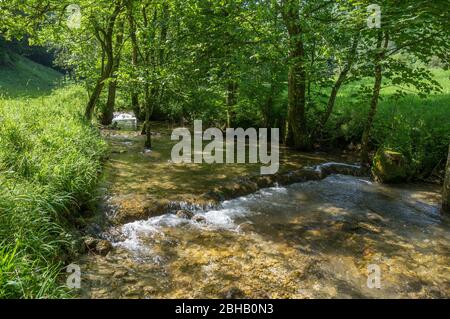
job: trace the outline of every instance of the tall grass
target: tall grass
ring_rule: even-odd
[[[94,192],[101,167],[101,157],[106,153],[106,146],[98,132],[82,119],[81,113],[85,98],[83,91],[78,86],[57,90],[52,96],[30,99],[0,99],[0,298],[41,298],[64,297],[67,293],[58,277],[67,258],[76,251],[76,238],[68,221],[77,216],[80,206],[90,201]]]

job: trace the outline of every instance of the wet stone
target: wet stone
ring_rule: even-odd
[[[195,216],[194,215],[192,212],[185,210],[179,210],[176,212],[176,216],[180,218],[186,219],[190,219]]]
[[[238,228],[240,231],[247,232],[251,232],[255,231],[254,225],[252,223],[248,222],[244,223],[243,223],[238,226]]]
[[[99,241],[99,240],[89,236],[89,237],[84,238],[84,244],[86,248],[90,251],[91,251],[95,250],[97,245]]]
[[[225,299],[244,299],[245,297],[245,295],[243,291],[236,287],[232,287],[224,292],[224,294],[223,294]]]
[[[197,223],[204,223],[206,222],[206,218],[200,215],[196,215],[192,217],[192,220]]]
[[[120,279],[125,277],[126,275],[127,277],[128,271],[124,270],[118,270],[120,271],[116,271],[113,275],[113,278]]]
[[[105,240],[100,240],[96,245],[96,253],[101,254],[99,255],[106,256],[112,249],[112,245],[109,241]]]

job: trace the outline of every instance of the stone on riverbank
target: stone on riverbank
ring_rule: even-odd
[[[102,256],[106,256],[112,248],[112,244],[109,242],[110,241],[97,239],[89,236],[84,239],[84,244],[88,251]]]
[[[191,212],[186,210],[179,210],[176,212],[176,216],[180,218],[187,219],[193,219],[191,218],[195,215]]]
[[[450,146],[449,149],[445,175],[445,178],[442,199],[443,197],[442,206],[442,211],[443,213],[450,214]]]
[[[406,181],[408,178],[408,167],[407,162],[405,158],[401,153],[390,150],[384,149],[380,149],[376,154],[374,158],[372,170],[373,175],[375,180],[382,183],[397,183]]]

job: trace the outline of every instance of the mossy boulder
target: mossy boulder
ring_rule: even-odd
[[[406,181],[410,175],[408,162],[402,153],[387,149],[379,149],[376,154],[373,161],[372,174],[377,181],[383,183],[398,183]]]
[[[442,212],[448,214],[450,214],[450,147],[449,147],[447,163],[446,168],[445,178],[442,197],[443,198],[442,203]]]

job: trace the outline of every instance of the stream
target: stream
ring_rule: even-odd
[[[106,257],[90,254],[82,257],[82,298],[450,298],[450,220],[439,213],[440,190],[438,186],[421,184],[387,186],[374,183],[370,179],[341,175],[333,175],[321,180],[262,189],[250,195],[223,202],[212,210],[186,205],[195,216],[191,219],[176,215],[176,210],[146,219],[111,227],[101,235],[112,241],[114,248]],[[380,288],[370,288],[368,284],[368,268],[375,264],[380,270]]]

